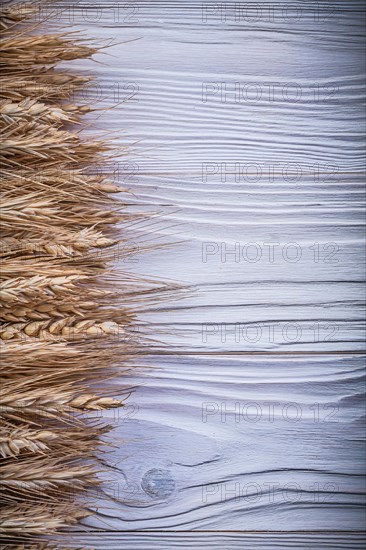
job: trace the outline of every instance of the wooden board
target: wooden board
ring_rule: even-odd
[[[118,532],[112,533],[104,532],[94,536],[80,535],[74,538],[81,539],[93,550],[119,550],[123,548],[135,548],[139,550],[145,550],[156,547],[162,550],[169,550],[177,548],[214,549],[241,550],[246,547],[255,550],[270,550],[275,547],[283,549],[294,548],[301,550],[308,550],[312,549],[323,550],[364,549],[365,536],[353,532],[343,533],[319,533],[315,534],[299,533],[254,533],[250,534],[238,533],[223,534],[219,533],[191,533],[187,532],[181,533],[134,533]],[[78,547],[76,542],[69,547]]]
[[[181,282],[185,287],[176,299],[142,309],[135,328],[163,342],[144,362],[150,369],[127,382],[137,388],[127,408],[116,416],[115,449],[103,458],[111,466],[104,493],[95,495],[99,516],[88,522],[103,531],[83,538],[95,548],[361,548],[364,498],[363,393],[364,310],[363,97],[363,5],[360,1],[251,3],[156,0],[121,3],[97,0],[94,4],[60,2],[59,16],[71,30],[80,28],[99,41],[119,43],[97,58],[104,64],[74,63],[83,72],[97,72],[101,82],[82,91],[86,101],[97,99],[100,107],[109,107],[95,123],[130,151],[112,166],[115,178],[134,193],[130,206],[156,215],[129,229],[134,253],[119,269]],[[143,253],[144,245],[176,241],[171,247]],[[181,533],[142,533],[146,530],[185,532]]]

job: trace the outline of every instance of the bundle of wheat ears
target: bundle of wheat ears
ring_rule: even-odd
[[[133,300],[147,293],[145,284],[111,269],[115,248],[124,238],[118,222],[129,219],[121,198],[116,198],[121,186],[108,178],[108,167],[114,152],[107,140],[82,138],[81,117],[91,109],[73,99],[89,79],[57,67],[59,62],[92,57],[98,48],[88,46],[78,35],[46,30],[33,18],[38,4],[10,5],[1,9],[1,28],[0,65],[2,72],[0,115],[2,138],[0,154],[2,185],[1,224],[1,372],[2,382],[0,416],[1,420],[2,504],[1,535],[6,548],[43,548],[42,538],[79,522],[93,510],[88,496],[98,484],[99,454],[104,443],[104,435],[110,428],[90,419],[87,412],[122,406],[123,402],[113,398],[105,382],[126,364],[138,345],[128,335],[133,319]],[[119,246],[119,255],[129,248]]]

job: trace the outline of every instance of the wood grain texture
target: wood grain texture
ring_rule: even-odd
[[[297,533],[288,533],[284,534],[274,533],[255,533],[251,534],[235,533],[226,534],[212,533],[149,533],[129,533],[123,532],[109,533],[104,532],[97,535],[79,535],[82,540],[94,550],[105,550],[106,546],[109,550],[115,550],[135,548],[139,550],[145,550],[156,547],[162,550],[169,550],[177,548],[184,548],[241,550],[246,547],[255,550],[270,550],[274,548],[307,550],[316,548],[318,550],[342,550],[346,548],[358,550],[364,548],[365,540],[364,535],[355,533],[319,533],[315,534]],[[76,548],[78,543],[75,543]]]
[[[116,441],[126,440],[133,453],[127,454],[123,445],[107,455],[113,470],[107,474],[106,501],[99,509],[104,525],[110,529],[187,529],[260,530],[264,527],[274,530],[335,529],[356,529],[362,524],[363,484],[362,477],[364,462],[362,439],[361,396],[363,362],[360,356],[291,357],[262,355],[253,357],[159,357],[151,360],[151,371],[121,416],[109,415],[116,423]]]
[[[187,287],[178,300],[142,309],[137,324],[145,322],[144,332],[163,342],[145,363],[151,367],[143,378],[131,377],[130,386],[139,386],[122,416],[116,418],[116,448],[106,459],[111,466],[105,493],[96,495],[99,517],[93,524],[107,531],[86,539],[97,548],[246,548],[361,548],[361,534],[193,534],[189,530],[355,531],[363,529],[364,453],[363,439],[364,263],[363,42],[364,8],[360,1],[321,3],[296,1],[246,3],[238,13],[231,3],[166,0],[121,4],[99,0],[96,4],[61,2],[62,18],[71,29],[80,28],[102,41],[127,42],[113,46],[97,67],[101,85],[82,91],[86,100],[98,99],[100,107],[113,107],[96,122],[122,145],[130,144],[130,154],[113,166],[116,178],[135,193],[131,203],[158,215],[129,230],[136,249],[129,263],[120,264],[121,269],[180,281]],[[142,254],[144,244],[179,241],[170,247]],[[186,534],[123,533],[128,530],[187,530]],[[87,73],[96,69],[90,63],[78,67]]]

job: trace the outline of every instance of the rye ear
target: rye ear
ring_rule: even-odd
[[[135,220],[136,215],[126,212],[126,206],[116,193],[125,191],[107,176],[114,153],[113,145],[106,140],[83,138],[83,116],[91,110],[90,106],[75,102],[74,95],[90,78],[57,68],[58,62],[91,57],[99,48],[89,45],[77,35],[63,32],[47,33],[48,22],[36,24],[32,18],[37,11],[37,3],[30,1],[28,6],[22,2],[18,7],[2,8],[0,16],[0,26],[3,36],[0,46],[0,61],[2,84],[0,92],[0,125],[2,140],[0,151],[2,202],[0,217],[1,227],[0,324],[2,394],[0,400],[0,454],[2,458],[2,490],[1,533],[4,542],[18,548],[47,547],[37,544],[62,528],[73,525],[89,515],[93,504],[91,495],[98,483],[98,450],[106,444],[104,437],[110,427],[88,418],[93,412],[123,406],[123,401],[114,398],[112,389],[107,387],[106,380],[123,373],[131,354],[137,351],[139,344],[130,333],[134,316],[134,298],[140,307],[142,299],[149,300],[148,283],[111,270],[115,259],[128,252],[127,238],[117,223]],[[156,289],[151,292],[156,301]]]

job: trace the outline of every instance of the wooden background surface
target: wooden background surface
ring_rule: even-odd
[[[363,3],[359,1],[308,2],[294,1],[243,3],[162,0],[88,3],[82,2],[61,2],[59,16],[71,30],[80,28],[92,37],[115,45],[97,58],[102,64],[76,64],[82,71],[98,73],[99,84],[82,91],[86,99],[112,109],[102,114],[97,123],[121,145],[130,144],[130,154],[115,165],[116,178],[135,193],[134,202],[157,217],[129,229],[137,251],[121,270],[178,281],[187,285],[179,300],[152,306],[140,314],[147,333],[164,342],[144,363],[152,367],[141,376],[131,377],[128,383],[138,386],[127,408],[116,417],[116,449],[105,458],[111,466],[104,495],[98,494],[98,533],[82,538],[98,548],[362,548],[364,522],[363,363],[363,182],[364,178],[363,135]],[[147,254],[140,253],[141,242],[181,242]]]

